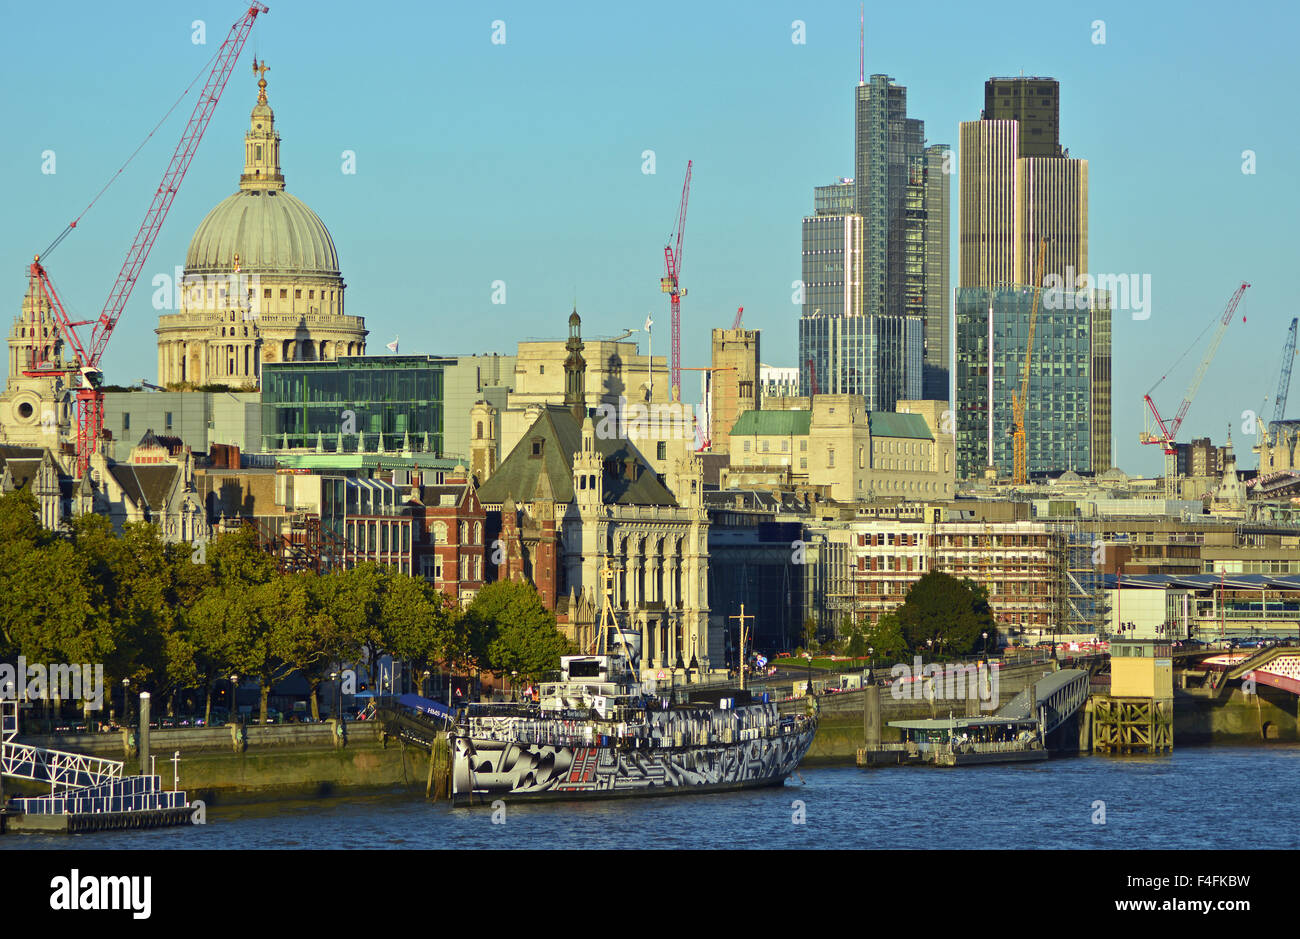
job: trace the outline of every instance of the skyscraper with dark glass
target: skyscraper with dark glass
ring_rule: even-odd
[[[959,476],[979,476],[990,464],[1006,475],[1012,470],[1010,389],[1019,385],[1028,348],[1028,325],[1034,288],[1054,277],[1072,290],[1088,270],[1088,160],[1072,158],[1059,141],[1059,83],[1048,77],[991,78],[986,84],[981,119],[960,125],[961,201],[959,224],[959,282],[955,302],[955,402]],[[1102,473],[1109,467],[1111,426],[1111,298],[1103,291],[1095,291],[1087,302],[1053,310],[1046,293],[1039,314],[1031,363],[1026,422],[1028,470],[1032,473],[1070,470]],[[1041,241],[1045,240],[1043,269],[1035,270]]]
[[[803,394],[812,390],[809,362],[814,362],[819,390],[864,388],[875,409],[892,409],[899,398],[948,399],[950,342],[949,293],[949,176],[954,168],[949,146],[925,146],[923,121],[907,117],[906,89],[885,75],[873,75],[855,89],[855,178],[815,189],[815,215],[804,218],[804,295],[799,358]],[[871,318],[871,323],[831,323],[831,317]]]

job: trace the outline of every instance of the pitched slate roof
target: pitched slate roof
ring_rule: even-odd
[[[534,499],[540,482],[543,493],[548,486],[555,501],[565,503],[575,499],[572,476],[574,456],[581,447],[581,426],[569,410],[560,406],[548,406],[478,492],[480,502],[486,504],[504,503],[508,497],[522,502]],[[608,504],[676,506],[676,501],[670,491],[660,482],[652,467],[627,439],[595,437],[596,448],[605,461],[603,480],[604,502]],[[635,480],[629,480],[621,468],[631,458],[637,467]],[[539,440],[541,444],[540,453],[534,457],[533,446]],[[614,462],[620,468],[616,474],[610,471]]]
[[[128,497],[136,504],[155,511],[163,509],[180,467],[168,464],[156,465],[139,465],[126,463],[109,465],[109,471]]]

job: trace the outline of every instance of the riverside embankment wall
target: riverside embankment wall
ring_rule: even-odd
[[[150,752],[155,757],[154,770],[168,788],[173,777],[172,756],[180,751],[179,785],[192,799],[201,799],[209,804],[264,797],[271,794],[290,796],[328,794],[342,789],[408,786],[424,788],[428,770],[428,754],[389,738],[386,747],[381,726],[375,722],[346,723],[342,737],[332,722],[323,724],[253,725],[238,727],[159,729],[150,730]],[[139,755],[127,731],[106,734],[23,736],[21,742],[54,749],[124,761],[127,774],[139,772]],[[32,786],[6,779],[6,790],[12,794]]]

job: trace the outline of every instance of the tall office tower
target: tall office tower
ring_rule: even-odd
[[[814,360],[818,389],[868,395],[876,409],[892,409],[896,400],[910,395],[947,401],[949,394],[949,273],[948,254],[951,157],[947,145],[925,147],[923,121],[906,117],[906,89],[885,75],[874,75],[858,84],[855,93],[855,177],[815,189],[815,215],[804,218],[804,301],[800,332],[801,388],[808,394],[814,386],[807,362]],[[831,324],[827,319],[836,315],[877,318],[880,322]],[[921,370],[915,377],[900,373],[911,366]],[[914,344],[922,354],[918,364],[913,365]]]
[[[712,451],[716,453],[728,453],[731,430],[743,412],[760,409],[760,335],[758,330],[741,329],[712,329],[712,371],[708,373],[710,381],[709,430]]]
[[[1006,475],[1012,469],[1010,389],[1019,384],[1026,352],[1028,318],[1035,279],[1056,276],[1069,291],[1088,270],[1088,162],[1070,157],[1059,141],[1059,83],[1047,77],[995,78],[986,83],[982,120],[961,123],[961,203],[959,223],[959,288],[956,292],[956,399],[959,473],[978,476],[990,462]],[[1102,472],[1110,466],[1110,298],[1097,291],[1085,303],[1054,310],[1040,309],[1026,414],[1029,471],[1069,470]],[[1036,272],[1039,243],[1047,238],[1043,268]]]
[[[803,221],[803,255],[804,311],[799,323],[799,354],[800,394],[847,393],[864,395],[871,410],[892,410],[897,400],[921,398],[923,367],[924,325],[921,316],[873,314],[864,310],[865,257],[863,248],[865,221],[859,214],[806,216]],[[818,203],[830,209],[842,184],[818,188]]]
[[[927,147],[922,156],[913,159],[906,196],[907,237],[905,241],[904,314],[922,317],[924,333],[922,393],[925,400],[948,400],[950,392],[949,256],[950,198],[949,169],[952,160],[950,147],[944,144]]]
[[[1042,276],[1073,277],[1088,271],[1088,160],[1071,159],[1059,143],[1059,83],[1047,77],[992,78],[985,85],[985,106],[981,120],[961,123],[961,201],[959,225],[959,286],[982,287],[1033,283],[1039,238],[1049,238]]]
[[[895,84],[887,75],[872,75],[870,81],[859,84],[856,89],[855,133],[856,139],[856,212],[864,217],[866,225],[864,244],[867,274],[864,284],[865,311],[869,313],[899,313],[903,310],[906,225],[906,194],[914,159],[922,156],[924,149],[924,122],[906,117],[906,88]]]

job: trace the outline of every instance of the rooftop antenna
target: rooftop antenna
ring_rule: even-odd
[[[860,85],[865,84],[865,26],[864,11],[865,7],[863,3],[860,8]]]

